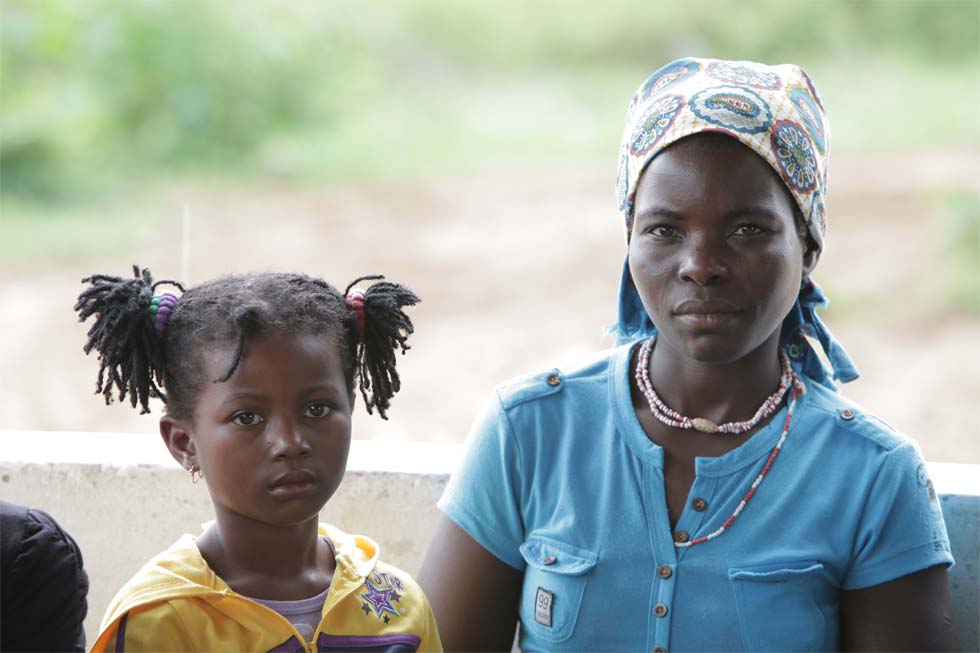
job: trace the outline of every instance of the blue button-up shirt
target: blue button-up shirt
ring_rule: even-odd
[[[803,377],[809,392],[799,397],[783,449],[750,502],[728,530],[711,541],[686,548],[674,546],[680,530],[693,539],[716,530],[728,518],[760,472],[783,429],[786,406],[743,445],[718,458],[696,458],[696,475],[686,506],[672,533],[665,498],[662,448],[650,441],[634,414],[629,385],[630,346],[622,346],[578,367],[529,376],[498,388],[472,429],[464,462],[453,477],[438,507],[498,559],[525,573],[519,611],[522,650],[821,651],[838,649],[839,591],[874,586],[952,559],[939,504],[916,444],[838,394]]]

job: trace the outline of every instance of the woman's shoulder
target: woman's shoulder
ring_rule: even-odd
[[[599,391],[604,392],[608,381],[610,371],[618,357],[628,350],[628,345],[612,349],[583,353],[576,353],[565,357],[555,366],[538,370],[509,380],[496,386],[495,393],[504,409],[508,410],[525,403],[552,397],[571,395],[576,402],[586,400],[589,395]]]
[[[886,454],[904,447],[908,447],[918,450],[918,444],[913,438],[897,429],[884,419],[855,401],[818,383],[808,383],[808,420],[813,420],[832,435],[835,446],[851,444]]]

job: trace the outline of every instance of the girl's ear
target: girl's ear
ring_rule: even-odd
[[[166,415],[160,418],[159,426],[161,436],[174,459],[183,467],[189,471],[196,467],[200,467],[196,454],[196,448],[191,436],[191,430],[185,422]]]

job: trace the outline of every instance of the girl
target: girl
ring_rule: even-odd
[[[468,453],[439,504],[444,513],[421,573],[449,650],[506,650],[519,620],[522,650],[729,651],[952,650],[955,646],[946,569],[952,560],[938,502],[915,444],[837,393],[834,382],[856,379],[856,369],[813,311],[826,302],[811,277],[824,243],[828,132],[821,101],[808,76],[797,67],[682,58],[654,73],[632,97],[620,156],[618,188],[629,248],[619,293],[618,347],[581,366],[534,375],[499,388],[473,428]]]
[[[348,455],[356,379],[369,413],[375,408],[383,418],[401,383],[394,364],[397,349],[405,350],[414,325],[402,309],[419,301],[409,289],[386,281],[343,295],[325,281],[302,275],[270,273],[219,278],[185,291],[179,283],[153,280],[149,271],[134,269],[134,279],[98,275],[82,280],[89,284],[74,307],[82,320],[95,316],[84,351],[97,350],[100,361],[97,388],[109,403],[116,393],[146,414],[151,396],[167,405],[159,427],[165,444],[195,482],[205,479],[217,517],[198,538],[187,535],[149,562],[118,592],[107,611],[92,651],[222,651],[442,650],[429,604],[415,582],[405,572],[380,562],[377,543],[316,522],[319,512],[341,483]],[[162,284],[175,285],[183,294],[153,293]]]

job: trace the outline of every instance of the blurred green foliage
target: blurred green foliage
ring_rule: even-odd
[[[948,225],[946,232],[946,247],[944,265],[948,279],[942,286],[946,295],[945,300],[951,305],[964,310],[973,317],[980,317],[980,194],[962,191],[948,193],[942,196],[941,202]]]
[[[22,206],[25,200],[48,202],[170,175],[227,173],[272,175],[319,181],[405,176],[486,163],[527,164],[580,157],[614,158],[626,100],[647,74],[675,57],[689,55],[796,62],[806,66],[823,90],[838,148],[970,147],[980,143],[978,72],[980,4],[974,0],[846,2],[785,0],[657,2],[609,0],[601,4],[549,1],[405,0],[397,3],[237,0],[4,0],[0,4],[0,171],[5,207]]]

